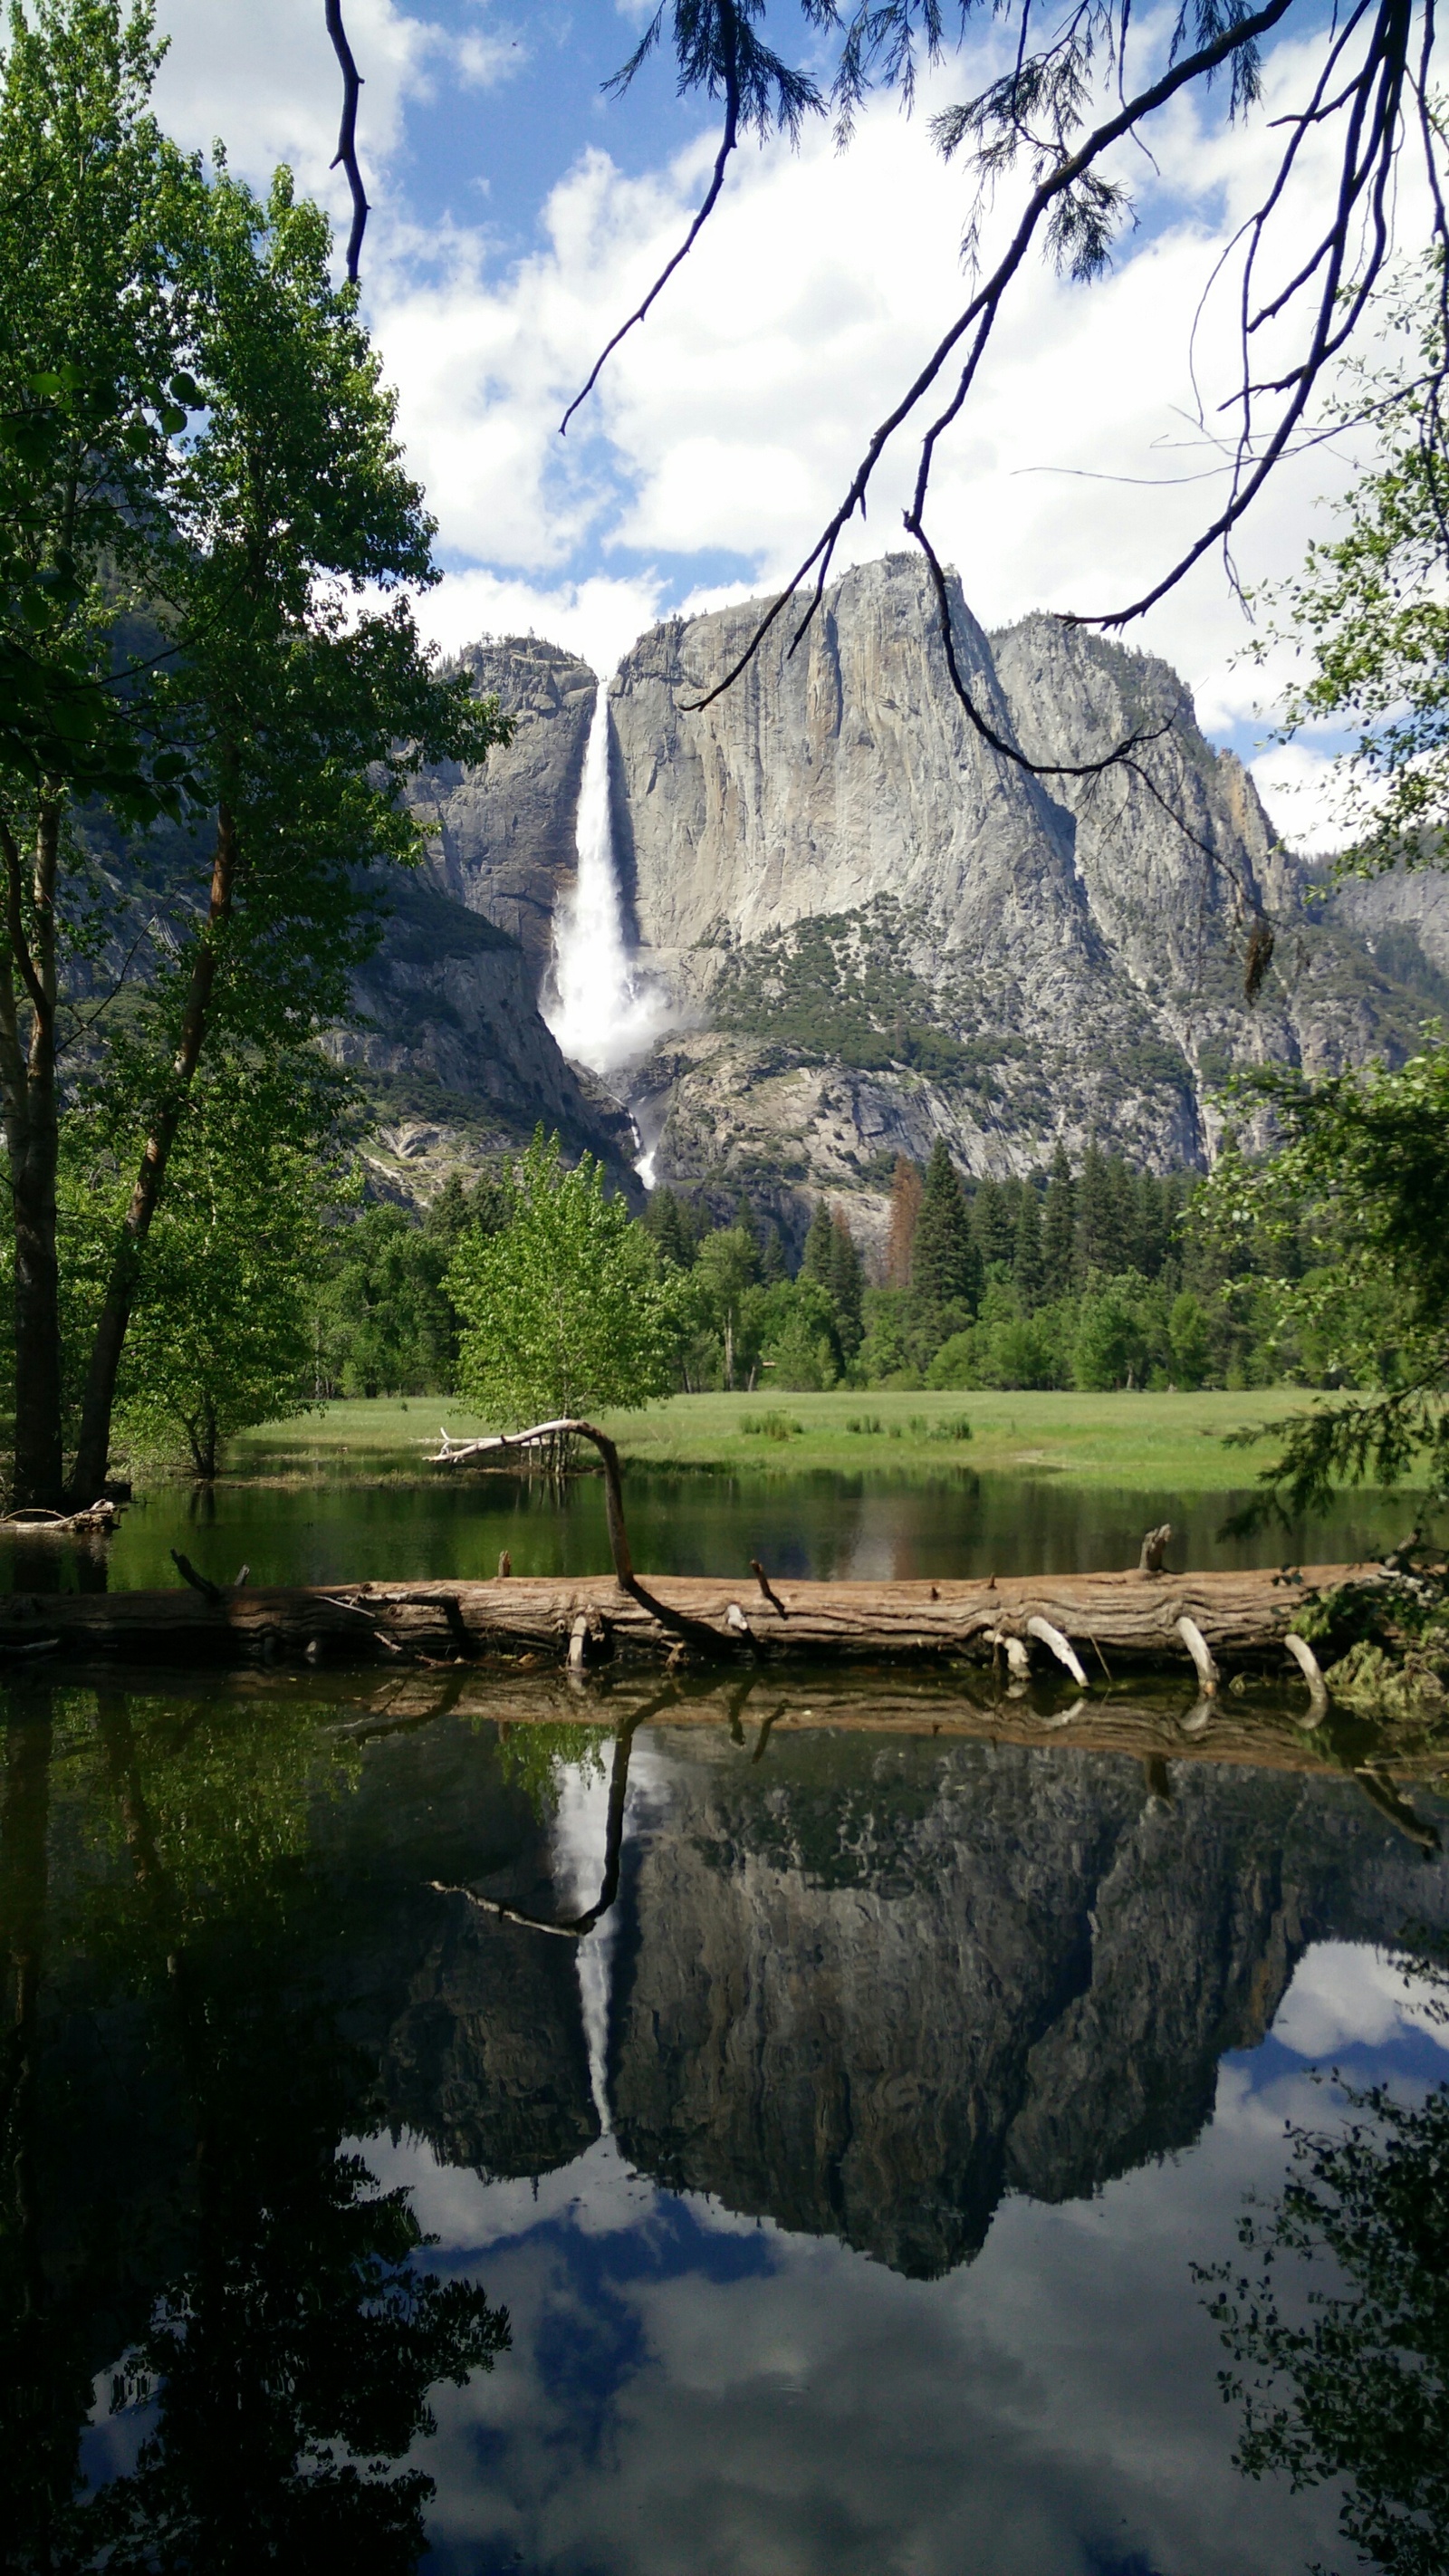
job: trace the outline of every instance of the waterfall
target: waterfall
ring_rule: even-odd
[[[640,979],[626,945],[613,843],[610,789],[608,689],[599,684],[586,749],[576,820],[577,876],[571,893],[561,901],[555,917],[552,991],[542,1008],[545,1021],[564,1055],[606,1079],[645,1053],[666,1021],[665,995]]]

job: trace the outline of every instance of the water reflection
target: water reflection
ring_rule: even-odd
[[[0,1906],[7,1973],[0,2526],[18,2568],[324,2565],[652,2576],[687,2565],[851,2576],[970,2566],[1014,2576],[1282,2576],[1330,2547],[1337,2501],[1272,2485],[1246,2524],[1214,2376],[1220,2356],[1188,2267],[1229,2255],[1244,2186],[1282,2189],[1284,2112],[1305,2119],[1305,2065],[1379,1990],[1307,1973],[1421,1924],[1449,1930],[1449,1873],[1281,1723],[1174,1754],[1169,1713],[1148,1780],[1140,1750],[1160,1717],[1119,1709],[1120,1750],[936,1733],[923,1687],[908,1732],[880,1733],[890,1702],[860,1705],[861,1731],[815,1730],[765,1694],[621,1701],[618,1723],[590,1732],[550,1684],[551,1728],[518,1723],[525,1692],[455,1675],[353,1685],[249,1676],[194,1694],[11,1693],[0,1836]],[[1388,2015],[1374,2045],[1435,2055],[1442,2033]]]
[[[1397,2576],[1439,2576],[1449,2559],[1449,2083],[1407,2100],[1386,2082],[1342,2086],[1346,2116],[1338,2125],[1290,2125],[1292,2176],[1274,2202],[1247,2207],[1239,2227],[1241,2255],[1197,2274],[1211,2289],[1209,2309],[1235,2366],[1223,2392],[1242,2412],[1237,2465],[1253,2480],[1281,2476],[1298,2489],[1330,2483],[1341,2492],[1340,2530],[1364,2564]],[[1431,2026],[1444,2024],[1442,1942],[1400,1963],[1400,1982]]]
[[[956,1468],[930,1475],[828,1473],[725,1475],[634,1469],[628,1475],[629,1524],[636,1560],[645,1572],[686,1576],[746,1571],[756,1558],[778,1579],[925,1579],[1037,1571],[1073,1572],[1136,1564],[1145,1525],[1165,1517],[1175,1526],[1172,1562],[1200,1567],[1352,1560],[1401,1540],[1411,1512],[1402,1496],[1368,1493],[1342,1495],[1314,1525],[1237,1541],[1218,1537],[1226,1516],[1247,1497],[1238,1490],[1179,1495],[1108,1490]],[[186,1553],[209,1578],[229,1583],[243,1561],[257,1584],[483,1576],[508,1552],[517,1575],[595,1572],[610,1562],[600,1479],[588,1475],[559,1490],[546,1478],[487,1474],[450,1482],[392,1479],[157,1487],[128,1509],[114,1538],[77,1541],[22,1539],[0,1531],[0,1586],[21,1590],[171,1587],[177,1579],[171,1551]]]

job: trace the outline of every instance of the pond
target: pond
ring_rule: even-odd
[[[755,1556],[776,1576],[871,1580],[1094,1570],[1135,1564],[1144,1528],[1169,1519],[1177,1536],[1170,1563],[1200,1567],[1350,1561],[1402,1540],[1421,1507],[1408,1495],[1347,1493],[1314,1525],[1227,1541],[1218,1532],[1247,1491],[1145,1493],[949,1467],[933,1475],[673,1472],[634,1468],[625,1485],[635,1562],[650,1573],[687,1575],[744,1571]],[[25,1591],[75,1585],[135,1589],[175,1583],[171,1551],[178,1548],[215,1580],[230,1582],[245,1563],[253,1583],[317,1583],[491,1575],[505,1549],[516,1574],[579,1574],[608,1568],[601,1479],[583,1474],[558,1491],[546,1478],[459,1471],[452,1480],[392,1476],[223,1482],[210,1490],[165,1483],[139,1495],[114,1538],[81,1547],[0,1532],[0,1585]]]
[[[1449,2067],[1435,1958],[1449,1921],[1436,1766],[1422,1762],[1394,1817],[1271,1692],[1189,1746],[1175,1731],[1178,1693],[1114,1703],[1088,1743],[1041,1735],[1030,1699],[973,1709],[940,1685],[801,1678],[787,1710],[760,1684],[587,1687],[474,1673],[71,1686],[33,1676],[6,1696],[0,1900],[8,1981],[0,2181],[0,2518],[10,2568],[431,2569],[445,2576],[1260,2576],[1352,2563],[1370,2526],[1384,2567],[1438,2567],[1446,2451],[1443,2201]],[[1231,2283],[1262,2268],[1238,2235],[1252,2193],[1262,2235],[1295,2167],[1287,2123],[1338,2134],[1346,2085],[1392,2088],[1316,2186],[1340,2220],[1333,2264],[1276,2259],[1278,2320],[1265,2355]],[[1261,2450],[1221,2370],[1263,2373],[1290,2429]],[[1313,2283],[1348,2300],[1322,2352],[1302,2347]],[[1396,2363],[1412,2369],[1416,2406],[1396,2416]],[[936,1544],[922,1515],[889,1546]],[[1298,2432],[1307,2483],[1281,2473]]]

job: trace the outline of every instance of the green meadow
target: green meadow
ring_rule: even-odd
[[[934,1471],[949,1463],[1034,1478],[1059,1475],[1079,1484],[1211,1492],[1249,1483],[1272,1451],[1262,1426],[1314,1399],[1300,1390],[1281,1388],[1246,1392],[1087,1394],[1056,1392],[737,1394],[680,1395],[635,1412],[603,1417],[626,1460],[671,1469],[740,1470]],[[473,1436],[488,1427],[445,1396],[327,1403],[300,1418],[246,1432],[232,1446],[232,1477],[345,1473],[364,1477],[422,1473],[441,1424],[455,1437]],[[1251,1448],[1226,1448],[1225,1436],[1244,1427],[1259,1435]]]

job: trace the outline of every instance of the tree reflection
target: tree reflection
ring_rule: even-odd
[[[177,1726],[174,1708],[142,1728],[126,1698],[103,1695],[96,1703],[83,1823],[90,1852],[116,1855],[110,1875],[59,1898],[47,1874],[52,1727],[31,1717],[9,1728],[0,1881],[12,2008],[4,2082],[3,2277],[6,2398],[0,2424],[4,2566],[18,2570],[241,2571],[275,2566],[305,2576],[349,2562],[370,2576],[413,2569],[422,2553],[430,2479],[404,2459],[431,2424],[427,2392],[440,2380],[461,2381],[508,2346],[508,2320],[472,2283],[442,2280],[417,2260],[425,2241],[403,2190],[379,2191],[361,2156],[339,2153],[339,2140],[369,2125],[376,2063],[341,2031],[309,1954],[310,1916],[293,1902],[313,1781],[311,1727],[272,1723],[263,1747],[246,1724]],[[66,1942],[103,1966],[106,2012],[129,2014],[141,2031],[142,2129],[157,2107],[175,2157],[160,2233],[169,2258],[130,2299],[132,2338],[112,2382],[124,2470],[86,2495],[78,2478],[79,2443],[115,2302],[99,2235],[47,2203],[45,2168],[75,2110],[47,2057],[45,1979]]]
[[[1394,2576],[1443,2576],[1449,2527],[1449,2086],[1439,2085],[1416,2105],[1397,2100],[1384,2087],[1344,2088],[1352,2118],[1334,2133],[1292,2129],[1293,2175],[1275,2205],[1244,2213],[1238,2234],[1257,2271],[1235,2275],[1231,2265],[1197,2273],[1216,2290],[1209,2307],[1237,2367],[1220,2375],[1224,2396],[1242,2408],[1244,2429],[1235,2462],[1250,2478],[1286,2473],[1295,2491],[1335,2479],[1347,2482],[1339,2526],[1365,2562]]]

